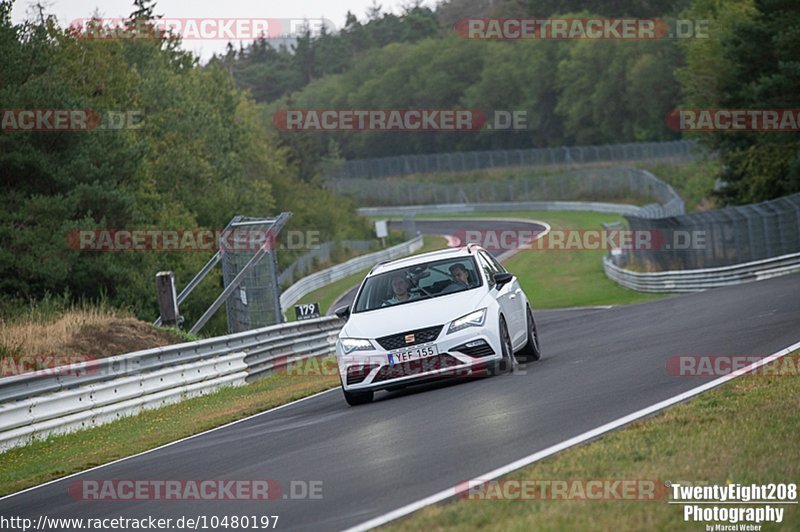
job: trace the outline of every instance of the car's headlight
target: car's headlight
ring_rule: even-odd
[[[354,351],[374,350],[373,344],[367,339],[354,338],[341,338],[340,341],[344,354],[348,354]]]
[[[487,308],[482,308],[452,321],[448,329],[447,334],[453,333],[466,328],[475,326],[479,327],[484,325]]]

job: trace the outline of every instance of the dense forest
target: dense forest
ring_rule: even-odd
[[[626,3],[613,0],[450,0],[432,9],[417,3],[408,5],[400,15],[384,13],[376,5],[363,21],[350,13],[338,34],[301,35],[292,49],[271,47],[264,39],[214,58],[210,63],[222,66],[267,109],[267,118],[278,109],[331,109],[420,108],[525,110],[528,117],[528,130],[512,132],[450,132],[446,134],[390,132],[280,132],[281,141],[302,164],[301,173],[307,176],[319,171],[318,161],[327,158],[365,158],[410,153],[670,140],[681,135],[667,126],[666,115],[679,108],[744,109],[796,109],[800,107],[800,34],[794,29],[800,21],[800,4],[791,0],[640,0]],[[718,192],[721,202],[734,204],[765,200],[800,190],[800,141],[796,132],[702,133],[683,134],[698,140],[720,156],[720,177],[728,186]],[[454,23],[465,17],[620,17],[659,18],[674,28],[676,21],[707,21],[707,37],[650,40],[496,41],[464,40],[453,32]]]
[[[0,132],[0,181],[3,191],[0,212],[0,290],[6,310],[24,301],[37,300],[49,293],[95,300],[102,297],[115,306],[131,307],[143,319],[156,317],[155,272],[173,269],[182,287],[210,257],[208,253],[192,251],[162,252],[85,252],[67,244],[71,231],[98,228],[222,229],[234,215],[267,216],[286,210],[294,213],[288,228],[319,231],[320,241],[348,238],[369,238],[370,226],[353,216],[350,203],[299,177],[297,166],[261,120],[257,105],[221,68],[205,68],[174,39],[102,40],[83,39],[73,31],[62,29],[46,14],[29,23],[12,24],[9,2],[0,3],[0,98],[4,109],[91,109],[100,114],[133,110],[145,117],[139,127],[85,131]],[[217,272],[187,302],[182,310],[189,320],[198,317],[220,289]],[[152,5],[140,1],[132,17],[151,17]],[[283,263],[291,257],[284,252]]]
[[[11,22],[11,1],[0,1],[0,99],[3,109],[92,109],[99,113],[134,110],[144,118],[140,127],[86,132],[0,132],[0,179],[3,189],[0,217],[0,291],[5,308],[52,293],[106,299],[146,317],[154,315],[153,274],[160,269],[173,269],[184,283],[209,258],[201,253],[85,253],[66,245],[71,230],[105,227],[221,228],[236,214],[263,216],[292,210],[291,228],[319,230],[321,241],[370,237],[369,225],[353,215],[353,205],[320,186],[325,161],[409,153],[669,140],[682,137],[665,124],[671,110],[682,107],[749,109],[800,108],[800,3],[793,0],[590,0],[451,0],[430,8],[416,1],[397,14],[385,13],[377,3],[363,19],[349,13],[339,31],[299,34],[294,45],[273,47],[265,38],[216,56],[203,65],[174,35],[158,39],[86,39],[78,30],[61,27],[42,7],[36,18],[20,24]],[[529,129],[515,132],[440,133],[276,131],[271,119],[276,110],[304,108],[374,109],[413,108],[527,110]],[[643,40],[503,41],[467,40],[455,34],[453,24],[465,17],[528,17],[660,17],[711,21],[708,38]],[[689,133],[718,155],[722,182],[718,200],[733,204],[764,200],[800,190],[800,138],[796,132],[708,133]],[[192,319],[217,290],[218,278],[202,286],[194,303],[183,310]],[[134,0],[131,21],[157,18],[153,1]]]

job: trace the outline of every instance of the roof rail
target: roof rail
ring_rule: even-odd
[[[392,260],[386,260],[379,262],[372,267],[367,275],[370,275],[376,268],[380,266],[394,261]]]

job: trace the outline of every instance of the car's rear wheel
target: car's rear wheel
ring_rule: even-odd
[[[517,366],[517,362],[513,352],[513,347],[506,323],[504,317],[501,316],[499,325],[501,345],[502,354],[502,358],[498,360],[491,366],[490,373],[493,375],[500,375],[498,374],[513,372]]]
[[[374,395],[374,391],[354,392],[350,392],[342,388],[343,393],[346,401],[350,406],[356,406],[366,404],[372,402]]]
[[[541,353],[537,327],[530,307],[527,307],[526,313],[527,315],[527,329],[528,341],[524,348],[520,350],[519,354],[523,357],[526,362],[538,361],[541,357]]]

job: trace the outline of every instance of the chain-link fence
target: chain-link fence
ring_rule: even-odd
[[[281,323],[283,319],[280,306],[280,290],[278,279],[276,252],[274,244],[277,240],[277,234],[289,216],[284,214],[275,219],[262,219],[236,216],[225,230],[233,236],[229,246],[221,248],[220,253],[224,284],[227,288],[239,274],[249,265],[239,284],[226,299],[227,316],[229,333],[239,332]],[[257,263],[249,264],[257,254],[264,253],[251,245],[252,235],[267,235],[265,240],[273,243]],[[248,241],[238,242],[239,237]]]
[[[684,161],[694,160],[698,145],[692,141],[674,141],[672,142],[644,143],[529,149],[476,151],[398,156],[347,161],[327,169],[326,175],[331,178],[375,178],[445,172],[466,172],[485,169],[508,167],[542,167],[576,168],[581,165],[604,163],[623,164],[627,162],[659,160]]]
[[[553,174],[503,179],[488,179],[477,181],[448,184],[440,183],[423,183],[407,179],[384,179],[345,178],[333,179],[328,182],[330,188],[341,194],[351,196],[360,206],[384,206],[535,201],[618,201],[640,203],[651,203],[645,209],[648,216],[655,215],[661,216],[681,214],[685,211],[683,202],[670,185],[666,184],[651,173],[640,169],[622,168],[583,168]]]
[[[755,261],[800,252],[800,193],[761,203],[667,217],[641,215],[637,216],[626,216],[631,230],[651,234],[652,245],[636,246],[612,257],[614,263],[619,266],[628,266],[641,271],[662,271],[713,268]]]

